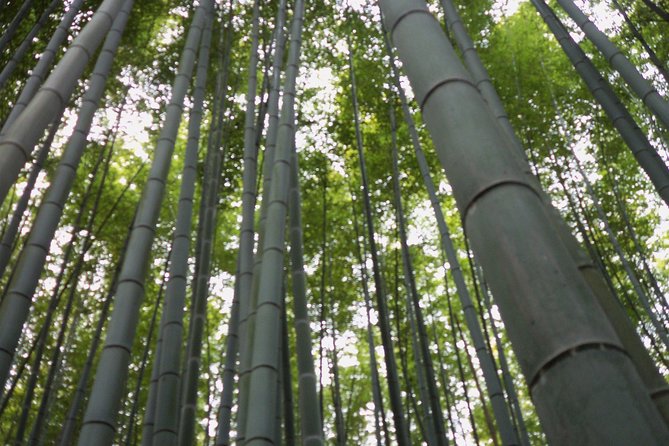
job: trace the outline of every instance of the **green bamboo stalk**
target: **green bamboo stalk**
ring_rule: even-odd
[[[55,175],[36,217],[27,243],[18,261],[5,298],[0,305],[0,385],[5,383],[16,347],[29,312],[32,297],[39,280],[51,242],[63,212],[63,208],[76,176],[76,170],[86,146],[86,138],[103,92],[116,50],[132,4],[132,0],[123,0],[124,4],[119,16],[107,38],[93,72],[91,84],[85,95],[82,107],[74,131],[67,144],[62,158]]]
[[[299,392],[298,407],[300,416],[302,444],[312,446],[319,446],[324,444],[320,408],[318,399],[317,382],[314,366],[306,289],[306,275],[304,270],[303,249],[303,238],[301,208],[301,195],[299,181],[299,172],[297,152],[293,148],[291,156],[289,204],[291,276],[293,290],[294,320],[298,378],[298,388]]]
[[[652,403],[609,323],[553,227],[542,200],[524,174],[513,152],[515,148],[503,135],[482,97],[456,55],[438,22],[422,1],[382,0],[381,4],[387,27],[398,50],[441,161],[451,184],[466,230],[495,295],[549,441],[562,443],[581,442],[645,442],[658,445],[669,440],[669,432]]]
[[[246,423],[246,409],[248,405],[248,372],[251,359],[250,345],[252,341],[247,319],[252,309],[253,256],[254,236],[254,221],[256,198],[257,153],[255,149],[256,131],[254,124],[257,83],[259,17],[259,1],[255,0],[253,6],[253,11],[251,37],[251,52],[249,57],[244,136],[243,168],[242,177],[242,216],[238,257],[239,271],[236,280],[240,283],[236,288],[239,295],[239,359],[240,363],[239,390],[239,407],[237,415],[237,429],[239,440],[243,442]]]
[[[130,237],[128,255],[124,261],[106,339],[101,355],[78,444],[82,446],[94,443],[101,446],[111,444],[115,431],[115,422],[127,375],[130,353],[137,326],[140,307],[143,295],[143,287],[156,224],[164,193],[165,181],[171,162],[176,136],[181,118],[184,99],[194,65],[196,50],[208,12],[212,9],[211,0],[204,0],[196,9],[186,40],[166,117],[157,146],[150,174],[142,196],[134,225]]]
[[[277,356],[280,333],[280,286],[283,275],[283,264],[285,237],[285,222],[289,193],[290,158],[294,144],[295,120],[294,103],[299,62],[304,9],[304,1],[298,0],[295,5],[283,101],[272,174],[262,257],[262,269],[260,277],[257,309],[254,324],[249,325],[247,334],[252,354],[247,398],[248,406],[244,419],[253,421],[244,425],[243,437],[246,445],[275,444],[273,440],[277,394],[275,385],[280,361]],[[313,438],[303,437],[303,444],[321,444],[320,437]]]

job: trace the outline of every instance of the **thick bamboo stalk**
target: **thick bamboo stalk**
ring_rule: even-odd
[[[143,287],[156,224],[164,193],[165,181],[170,165],[182,112],[183,103],[195,62],[196,51],[208,12],[212,9],[211,0],[203,0],[196,9],[186,40],[166,116],[157,144],[153,162],[130,237],[128,255],[124,261],[105,343],[101,356],[78,443],[81,446],[92,444],[107,445],[113,441],[116,419],[127,375],[131,349],[137,326],[140,307],[144,292]]]
[[[404,119],[407,124],[418,164],[437,223],[437,227],[440,235],[441,247],[447,258],[465,318],[465,322],[472,338],[476,352],[485,380],[487,392],[491,402],[497,425],[503,444],[518,444],[519,440],[514,432],[512,423],[505,403],[501,385],[492,356],[485,343],[481,327],[457,255],[436,191],[415,125],[404,90],[400,83],[399,74],[389,42],[386,42],[391,61],[391,66],[394,84],[400,98]],[[495,113],[498,123],[509,122],[506,118],[500,120],[500,116],[506,117],[505,113]],[[515,135],[509,124],[509,131]],[[458,27],[454,24],[454,29]],[[483,83],[478,86],[488,84]]]
[[[298,0],[295,5],[280,122],[278,130],[269,200],[267,210],[267,223],[264,236],[262,267],[259,285],[258,301],[255,323],[249,325],[247,335],[252,348],[248,349],[252,354],[249,377],[247,414],[244,419],[254,421],[245,423],[242,436],[247,446],[274,444],[273,437],[277,406],[277,394],[276,383],[280,362],[277,356],[280,332],[280,294],[283,275],[283,268],[285,237],[285,223],[289,193],[290,171],[290,159],[294,143],[295,123],[294,101],[296,93],[296,83],[300,60],[300,53],[304,8],[304,1]],[[303,445],[322,444],[320,437],[313,438],[303,437]]]
[[[644,78],[638,70],[620,50],[581,10],[572,0],[556,0],[559,4],[605,57],[609,63],[622,77],[639,99],[645,104],[664,126],[669,131],[669,104],[657,91],[648,80]]]
[[[304,268],[302,219],[301,214],[301,195],[299,181],[298,157],[294,148],[291,155],[289,206],[290,238],[290,255],[294,308],[295,344],[297,360],[299,398],[298,403],[303,444],[313,446],[324,445],[324,440],[319,405],[316,376],[312,351],[311,333],[306,292],[306,275]]]
[[[8,293],[0,306],[0,384],[5,382],[22,329],[28,315],[33,294],[40,278],[50,245],[63,212],[64,206],[76,176],[76,170],[86,146],[86,138],[105,87],[106,81],[130,10],[133,4],[133,0],[124,0],[124,5],[107,39],[94,69],[90,86],[85,95],[80,113],[73,133],[68,141],[61,161],[36,217],[27,243],[17,263],[14,274],[8,288]]]
[[[170,266],[169,278],[166,288],[164,313],[161,319],[161,328],[162,348],[160,360],[158,364],[158,386],[156,400],[156,411],[153,435],[154,446],[175,445],[178,439],[177,433],[179,409],[178,405],[183,329],[183,311],[186,295],[193,205],[198,155],[205,89],[206,85],[214,14],[213,8],[207,12],[207,17],[200,44],[192,110],[190,114],[187,143],[185,151],[181,186],[180,190]],[[183,420],[186,431],[194,431],[195,420],[193,416],[192,427],[188,425],[190,419]]]
[[[116,17],[124,6],[126,0],[104,0],[91,19],[76,37],[69,48],[41,87],[22,108],[20,100],[15,109],[20,111],[12,121],[8,121],[4,126],[0,140],[0,202],[4,200],[11,186],[17,178],[21,169],[31,156],[34,146],[53,117],[65,108],[78,81],[88,62],[110,30]]]
[[[643,442],[649,444],[661,444],[669,440],[669,432],[652,403],[609,323],[555,231],[541,198],[527,179],[513,153],[514,147],[505,139],[470,77],[460,62],[439,24],[422,1],[382,0],[381,4],[387,25],[412,85],[463,217],[464,226],[493,290],[549,440],[560,443],[585,442]]]

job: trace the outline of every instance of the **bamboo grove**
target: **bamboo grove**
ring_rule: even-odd
[[[0,7],[0,443],[10,445],[373,445],[669,445],[669,299],[669,4],[666,0],[556,1],[362,0],[198,0],[3,0]]]

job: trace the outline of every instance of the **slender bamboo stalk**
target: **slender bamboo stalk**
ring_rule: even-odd
[[[62,4],[60,0],[52,0],[43,11],[35,24],[24,38],[21,43],[16,49],[9,60],[0,73],[0,90],[4,87],[6,83],[9,79],[20,62],[25,56],[32,45],[35,38],[57,6]]]
[[[295,121],[294,102],[296,91],[296,83],[300,60],[300,53],[304,8],[304,1],[298,0],[295,5],[283,101],[272,174],[262,257],[262,269],[260,277],[257,309],[254,324],[250,324],[247,334],[252,353],[247,400],[248,404],[248,412],[243,419],[253,421],[244,425],[243,437],[246,445],[274,444],[273,437],[277,395],[275,386],[280,361],[277,356],[280,331],[280,284],[282,279],[285,236],[285,220],[289,195],[290,159],[294,144]],[[319,437],[303,437],[302,442],[306,445],[323,443]]]
[[[399,174],[399,164],[397,144],[397,139],[394,108],[390,107],[390,113],[392,144],[393,172],[393,181],[399,233],[402,252],[405,280],[408,285],[407,292],[413,306],[413,313],[420,343],[420,351],[424,376],[426,381],[432,420],[437,445],[443,445],[447,444],[443,415],[437,389],[433,363],[429,349],[429,342],[414,276],[412,261],[407,241],[406,225],[401,197]]]
[[[0,383],[4,384],[11,365],[13,356],[31,305],[31,300],[40,277],[51,242],[63,212],[64,205],[76,176],[76,170],[86,146],[86,138],[103,91],[129,12],[133,4],[133,0],[124,0],[124,5],[100,55],[93,72],[91,84],[85,95],[83,104],[75,126],[75,131],[69,139],[59,166],[36,217],[27,243],[17,263],[13,277],[8,286],[8,293],[0,306]]]
[[[294,407],[293,396],[292,371],[290,360],[291,356],[290,347],[290,340],[288,330],[288,325],[286,305],[286,293],[284,284],[283,291],[282,330],[281,336],[282,340],[281,353],[282,351],[282,392],[283,408],[284,430],[285,434],[284,441],[286,445],[291,445],[295,444],[295,421],[293,407]]]
[[[21,23],[29,11],[33,4],[35,0],[24,0],[19,10],[9,24],[0,38],[0,53],[4,52],[6,47],[12,39]]]
[[[212,4],[212,10],[207,11],[207,17],[200,44],[192,110],[190,114],[187,145],[185,150],[183,171],[176,218],[169,277],[166,289],[164,313],[161,322],[162,351],[158,365],[158,380],[155,422],[152,441],[155,446],[168,445],[176,445],[178,438],[177,432],[179,408],[177,403],[180,377],[181,350],[183,331],[183,309],[186,297],[186,289],[188,277],[188,264],[194,195],[203,106],[209,60],[209,53],[211,42],[214,13]],[[187,425],[188,420],[184,420],[186,431],[194,429]]]
[[[248,374],[251,357],[250,345],[252,341],[251,331],[248,327],[248,317],[252,309],[253,256],[254,236],[254,220],[256,197],[257,154],[255,149],[256,131],[254,124],[257,83],[259,18],[259,1],[255,0],[253,6],[251,38],[251,51],[249,59],[244,136],[243,170],[242,175],[242,217],[238,258],[239,272],[236,278],[240,285],[235,287],[239,294],[239,352],[240,356],[239,397],[239,407],[237,417],[237,428],[239,440],[243,442],[246,423],[246,411],[248,404]]]
[[[620,102],[611,88],[579,46],[571,37],[553,11],[543,0],[531,0],[554,35],[573,65],[622,137],[666,204],[669,204],[669,170],[627,110]]]
[[[299,395],[298,404],[301,426],[302,444],[313,446],[323,445],[324,441],[318,400],[317,381],[314,368],[314,361],[312,352],[311,333],[306,292],[306,275],[304,270],[303,249],[303,238],[301,208],[301,195],[299,181],[298,157],[294,148],[291,157],[289,206],[291,270],[293,291],[294,319],[298,377],[298,385]]]
[[[351,93],[353,104],[354,118],[357,147],[360,166],[363,195],[363,203],[368,233],[368,237],[373,266],[375,288],[383,348],[385,353],[384,357],[386,364],[387,374],[391,405],[395,427],[396,440],[400,446],[409,446],[409,435],[404,417],[400,395],[399,383],[393,346],[388,317],[385,288],[380,270],[380,266],[374,233],[374,229],[363,149],[358,110],[355,76],[352,51],[349,46],[349,72],[351,83]]]
[[[53,117],[65,108],[78,81],[89,61],[111,28],[116,17],[126,4],[126,0],[104,0],[91,19],[76,37],[67,51],[38,91],[29,95],[25,103],[20,98],[6,122],[1,133],[0,144],[0,201],[4,201],[8,191],[17,178],[23,166],[31,156],[34,146]],[[23,88],[27,97],[29,88]]]
[[[115,431],[115,422],[126,379],[130,353],[138,321],[138,314],[143,295],[143,287],[156,224],[164,193],[165,181],[169,168],[182,111],[183,102],[194,65],[196,50],[208,12],[212,10],[212,0],[203,0],[196,9],[188,34],[167,111],[166,119],[159,138],[150,174],[142,196],[134,225],[131,232],[129,244],[131,251],[124,261],[106,339],[101,356],[78,444],[82,446],[92,444],[104,445],[111,444]]]
[[[605,57],[609,63],[621,76],[637,96],[645,104],[664,126],[669,131],[669,104],[657,91],[648,80],[644,78],[638,70],[620,50],[581,10],[572,0],[556,0],[559,4]]]
[[[617,0],[611,0],[617,10],[619,11],[633,36],[637,39],[647,53],[650,60],[663,78],[668,85],[669,83],[669,72],[666,67],[666,66],[659,58],[656,52],[650,46],[637,26],[630,18],[622,4]]]
[[[669,441],[669,432],[652,403],[609,323],[555,231],[541,198],[527,179],[513,153],[515,149],[503,136],[482,98],[455,53],[438,22],[422,1],[382,0],[381,4],[387,26],[403,62],[463,217],[464,226],[493,290],[549,440],[555,442],[597,442],[618,441],[658,443]],[[452,103],[464,104],[456,109]],[[428,57],[438,53],[440,58]]]

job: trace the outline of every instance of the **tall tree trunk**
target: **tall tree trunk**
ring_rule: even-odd
[[[385,287],[381,273],[377,247],[376,246],[374,226],[363,149],[362,136],[360,127],[354,67],[352,50],[349,46],[349,70],[357,148],[360,167],[364,210],[370,250],[373,266],[373,272],[382,342],[384,349],[388,384],[395,428],[396,440],[400,446],[408,446],[410,442],[402,406],[400,389],[392,337],[390,333],[390,328]]]
[[[612,329],[555,230],[541,198],[522,170],[513,151],[517,150],[502,134],[479,92],[474,86],[438,23],[422,1],[381,0],[386,22],[412,85],[441,162],[450,181],[467,232],[496,297],[549,440],[555,442],[646,442],[651,444],[669,441],[669,432],[657,412]],[[426,58],[424,54],[441,54],[440,58]],[[453,109],[452,103],[467,105]],[[533,279],[529,285],[526,279],[529,274]]]
[[[130,249],[124,263],[120,277],[113,311],[104,347],[101,355],[78,444],[82,446],[94,443],[102,446],[110,444],[114,438],[116,418],[127,375],[131,349],[138,321],[138,315],[143,295],[143,287],[156,225],[165,187],[165,181],[170,165],[179,124],[181,119],[183,102],[193,69],[196,50],[207,15],[212,9],[212,0],[204,0],[197,8],[186,41],[163,127],[157,143],[155,155],[129,241]]]
[[[86,94],[74,131],[67,144],[61,161],[36,217],[26,246],[20,256],[12,279],[8,287],[8,293],[0,306],[0,384],[4,385],[23,326],[28,316],[31,300],[40,277],[51,242],[63,212],[63,208],[76,176],[76,170],[86,145],[86,138],[105,85],[133,0],[124,0],[123,8],[104,46],[106,51],[101,52],[95,67],[91,85]],[[83,51],[80,46],[75,50]],[[107,17],[106,13],[97,13]],[[21,116],[28,114],[27,110]]]

